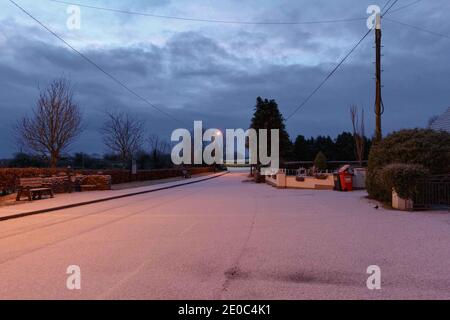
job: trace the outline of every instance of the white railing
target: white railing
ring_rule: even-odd
[[[279,173],[282,173],[288,176],[305,176],[303,177],[312,176],[309,173],[310,170],[303,168],[299,168],[301,169],[281,169],[280,168]],[[334,173],[334,171],[330,170],[318,170],[313,173],[315,174],[326,174],[330,175]]]

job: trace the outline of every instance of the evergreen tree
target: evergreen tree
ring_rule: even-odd
[[[262,99],[261,97],[258,97],[256,102],[255,111],[251,123],[250,128],[257,130],[262,129],[268,129],[268,151],[270,155],[271,140],[270,129],[279,129],[280,162],[289,158],[291,154],[292,150],[292,143],[286,130],[283,116],[282,115],[279,110],[278,105],[275,100]],[[259,135],[258,140],[259,142]]]
[[[310,157],[310,150],[308,142],[304,136],[303,135],[299,135],[296,139],[294,144],[293,151],[293,155],[296,161],[308,161]]]
[[[326,170],[327,168],[327,159],[324,153],[320,151],[316,156],[314,162],[314,166],[319,170]]]
[[[329,136],[318,136],[315,140],[315,146],[313,155],[314,155],[318,152],[322,152],[328,160],[335,160],[335,147],[333,139]]]
[[[353,134],[349,132],[343,132],[337,136],[335,143],[335,160],[340,161],[354,161],[356,160],[355,155],[355,147]]]

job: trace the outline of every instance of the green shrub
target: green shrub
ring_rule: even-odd
[[[422,165],[406,164],[391,164],[384,167],[381,171],[381,175],[385,184],[386,192],[391,193],[393,188],[401,198],[406,199],[413,199],[417,194],[417,185],[419,181],[425,179],[429,173],[429,170],[425,169]]]
[[[316,156],[314,162],[314,166],[319,170],[326,170],[327,168],[327,161],[326,157],[323,152],[320,151]]]
[[[435,131],[428,129],[413,129],[396,132],[388,136],[379,143],[372,147],[369,157],[368,172],[366,182],[366,186],[370,197],[385,202],[391,201],[391,191],[387,184],[383,175],[382,169],[388,165],[397,163],[419,165],[428,170],[430,174],[446,174],[450,173],[450,134],[442,131]]]

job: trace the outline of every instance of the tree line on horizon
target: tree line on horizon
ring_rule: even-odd
[[[101,158],[81,153],[69,154],[70,147],[79,136],[85,128],[83,124],[81,110],[74,98],[73,88],[69,80],[64,78],[60,78],[52,81],[49,86],[40,91],[38,101],[29,115],[24,117],[15,124],[14,129],[20,152],[16,153],[13,159],[2,164],[13,167],[46,167],[69,166],[90,169],[99,169],[109,167],[130,168],[133,159],[142,168],[164,168],[170,166],[170,160],[167,156],[169,149],[169,144],[155,135],[146,135],[144,121],[124,112],[106,111],[104,121],[99,131],[102,136],[104,144],[107,148],[108,152]]]
[[[302,135],[297,136],[297,137],[293,143],[292,150],[292,156],[291,160],[296,161],[313,161],[320,151],[324,154],[328,161],[358,161],[356,153],[354,134],[348,131],[344,131],[337,135],[335,139],[328,135],[327,136],[319,135],[315,137],[306,138]],[[364,136],[364,145],[365,145],[363,157],[363,161],[367,160],[369,155],[370,149],[372,144],[372,140]]]
[[[172,166],[170,159],[170,143],[154,135],[146,136],[143,121],[124,112],[105,112],[105,120],[99,131],[102,135],[104,144],[109,151],[102,158],[82,153],[68,154],[69,148],[84,129],[81,111],[74,98],[73,88],[69,80],[62,78],[53,80],[50,85],[41,91],[35,107],[30,114],[18,121],[14,128],[20,151],[5,165],[13,167],[20,167],[69,166],[90,169],[99,169],[107,167],[115,167],[130,168],[131,160],[135,160],[139,169],[156,168],[163,168]],[[299,134],[293,142],[287,133],[284,119],[275,100],[270,100],[259,97],[256,100],[255,111],[249,127],[256,129],[280,129],[280,155],[283,161],[313,161],[319,153],[323,154],[328,161],[353,161],[367,159],[371,144],[371,140],[364,135],[364,115],[359,118],[356,107],[351,108],[351,118],[353,126],[353,132],[344,131],[334,139],[329,136],[306,137]]]
[[[280,156],[284,162],[291,161],[314,161],[319,154],[324,155],[327,161],[358,161],[361,163],[369,158],[368,157],[372,143],[372,140],[366,137],[364,131],[364,114],[358,115],[358,108],[355,106],[350,107],[350,119],[351,127],[353,132],[344,131],[338,135],[334,139],[328,135],[319,135],[315,137],[306,138],[304,135],[298,135],[293,142],[286,130],[285,120],[279,110],[278,103],[274,100],[270,100],[259,97],[256,100],[255,110],[250,127],[254,129],[280,129]]]

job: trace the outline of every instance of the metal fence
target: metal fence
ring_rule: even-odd
[[[368,161],[362,161],[364,162],[360,163],[357,161],[327,161],[327,166],[329,170],[335,170],[343,166],[344,165],[350,164],[354,167],[367,167],[368,163]],[[289,169],[296,169],[300,167],[310,168],[314,166],[314,162],[312,161],[292,161],[288,162],[284,162],[283,166]]]
[[[446,209],[450,210],[450,175],[446,175],[442,176],[434,176],[418,183],[418,187],[417,194],[414,200],[414,208],[418,210],[427,209]]]
[[[296,169],[284,169],[284,168],[279,170],[280,173],[284,173],[287,176],[304,176],[308,175],[308,169],[304,168]],[[315,174],[331,174],[334,172],[331,170],[317,170],[316,169]]]

